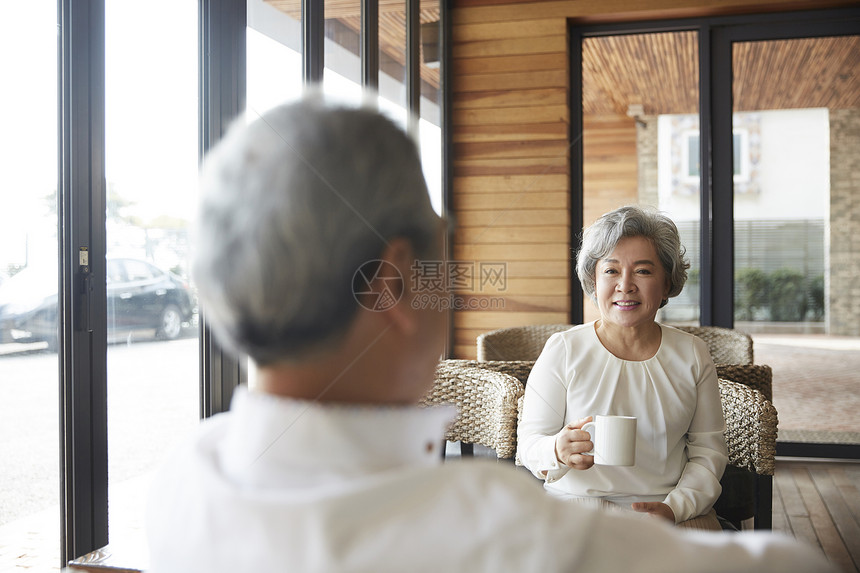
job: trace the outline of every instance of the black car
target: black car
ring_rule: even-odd
[[[107,322],[109,336],[141,330],[153,330],[160,339],[174,339],[180,336],[183,326],[192,322],[196,311],[195,298],[188,284],[173,272],[165,271],[146,261],[132,258],[111,258],[107,258]],[[0,285],[0,342],[47,342],[50,349],[57,349],[57,284],[56,267],[31,267],[23,270]]]

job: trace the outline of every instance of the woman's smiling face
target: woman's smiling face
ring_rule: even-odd
[[[663,300],[667,298],[669,291],[669,279],[657,255],[656,249],[650,240],[641,236],[621,238],[609,256],[599,261],[596,266],[595,297],[603,321],[631,327],[653,322]]]

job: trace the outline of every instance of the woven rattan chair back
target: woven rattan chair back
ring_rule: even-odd
[[[570,329],[574,325],[568,324],[544,324],[504,328],[481,334],[477,338],[477,358],[480,362],[497,360],[516,361],[535,361],[540,354],[546,342],[552,334]]]
[[[733,329],[710,326],[683,326],[673,325],[674,327],[702,338],[707,344],[713,360],[716,364],[753,364],[753,342],[751,337],[745,333]]]
[[[448,441],[482,445],[494,449],[499,458],[509,458],[513,456],[516,448],[517,408],[524,390],[523,385],[516,377],[499,371],[465,365],[458,361],[442,361],[437,367],[434,386],[422,401],[423,405],[451,404],[458,408],[458,416],[445,434]]]

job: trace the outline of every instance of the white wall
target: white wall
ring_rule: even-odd
[[[760,117],[759,168],[752,173],[758,190],[746,193],[735,193],[735,220],[760,219],[826,219],[828,215],[830,181],[829,118],[827,108],[817,109],[781,110],[755,112]],[[699,194],[686,194],[673,189],[671,145],[674,119],[677,126],[677,116],[665,115],[658,118],[658,171],[660,208],[669,213],[678,221],[699,219]],[[750,149],[755,149],[755,132],[750,134]]]

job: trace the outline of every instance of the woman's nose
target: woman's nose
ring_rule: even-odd
[[[618,278],[618,281],[616,287],[620,292],[630,292],[635,289],[635,283],[632,276],[626,273],[621,273]]]

